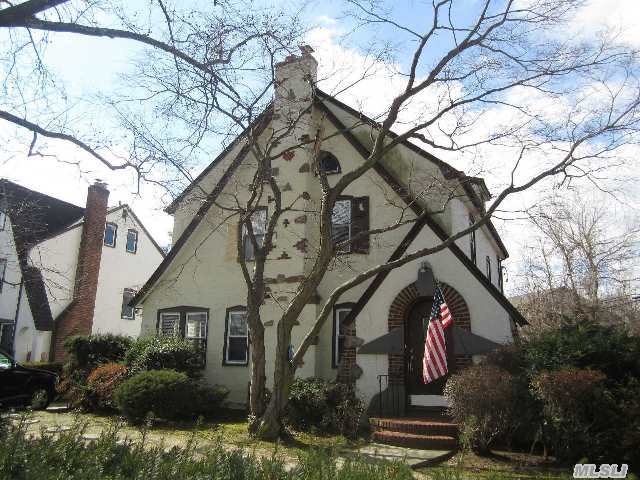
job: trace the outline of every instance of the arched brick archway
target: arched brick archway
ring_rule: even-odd
[[[404,326],[405,320],[411,308],[421,296],[414,282],[400,291],[390,305],[388,317],[388,325],[389,331]],[[470,313],[466,302],[460,293],[453,287],[443,282],[439,282],[445,299],[448,305],[454,319],[455,325],[466,330],[470,331]],[[404,354],[389,354],[389,382],[395,384],[404,384]],[[455,368],[467,367],[471,362],[471,357],[467,355],[455,354],[456,362]]]

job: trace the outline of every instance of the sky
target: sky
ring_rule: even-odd
[[[171,242],[172,218],[161,210],[171,200],[165,193],[152,185],[142,183],[138,193],[133,174],[126,172],[112,172],[98,165],[75,147],[64,142],[48,141],[46,152],[57,157],[28,157],[26,153],[31,137],[0,121],[0,175],[28,187],[78,205],[84,205],[87,186],[97,179],[107,181],[111,192],[110,204],[128,203],[160,244],[165,245]],[[46,53],[46,61],[58,71],[72,98],[88,98],[97,95],[107,95],[118,85],[119,73],[128,70],[140,51],[129,42],[118,40],[82,38],[67,34],[52,35]],[[339,80],[348,81],[350,77],[370,63],[364,52],[372,40],[360,32],[345,39],[343,35],[351,31],[352,26],[343,16],[343,4],[335,0],[312,2],[304,15],[313,27],[307,35],[307,41],[314,49],[320,64],[318,77],[323,78],[323,72],[334,72],[337,64],[344,73],[322,83],[321,88],[332,92]],[[636,27],[640,14],[640,2],[636,0],[590,0],[578,14],[574,22],[575,31],[571,35],[594,32],[607,26],[619,29],[621,41],[640,48],[640,29]],[[390,80],[385,71],[375,69],[371,77],[340,97],[346,103],[361,106],[369,115],[382,111],[402,84],[398,79]],[[511,253],[511,260],[505,265],[514,273],[518,271],[530,234],[523,222],[502,222],[497,218],[496,223]],[[611,178],[625,177],[625,185],[616,184],[621,202],[612,202],[612,214],[625,215],[640,209],[637,171],[612,172]],[[406,2],[390,2],[394,7],[393,14],[399,23],[419,29],[422,19],[414,13],[422,1],[411,0]],[[490,189],[499,189],[504,179],[500,171],[500,162],[492,161],[491,152],[487,152],[487,161],[483,168],[483,173]],[[511,200],[508,206],[516,210],[535,202],[536,191]],[[585,184],[582,191],[594,201],[610,201]],[[459,0],[459,16],[464,17],[467,7],[478,0]],[[448,158],[456,167],[468,170],[465,165],[456,164],[456,158]],[[282,3],[294,8],[299,3],[289,0]],[[205,167],[208,162],[204,159],[194,172]],[[99,131],[99,119],[91,118]],[[405,114],[410,117],[413,112],[410,108]],[[78,164],[61,163],[59,159]]]

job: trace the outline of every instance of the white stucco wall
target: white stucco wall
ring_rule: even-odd
[[[138,291],[162,260],[163,256],[126,206],[107,214],[107,222],[118,224],[115,248],[103,245],[93,321],[92,333],[106,333],[121,334],[135,337],[139,336],[142,317],[137,314],[134,319],[121,318],[121,314],[124,288],[128,288]],[[126,240],[128,228],[138,231],[138,244],[136,253],[130,253],[126,251]]]
[[[0,293],[0,318],[5,319],[15,319],[17,300],[19,295],[20,283],[22,278],[13,237],[13,233],[10,220],[7,216],[5,223],[4,229],[0,231],[0,258],[5,259],[7,263],[5,274],[5,282]]]

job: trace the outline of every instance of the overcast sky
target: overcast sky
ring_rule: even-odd
[[[71,162],[80,162],[80,166],[64,164],[53,158],[26,157],[29,136],[21,135],[15,128],[0,122],[0,175],[30,188],[79,205],[84,205],[87,186],[97,178],[106,180],[111,191],[110,204],[129,203],[161,245],[169,243],[173,220],[161,210],[171,200],[155,187],[143,184],[140,195],[133,194],[136,188],[132,174],[120,172],[115,174],[100,166],[73,147],[62,142],[47,142],[47,152]],[[137,52],[130,42],[88,38],[62,34],[51,35],[51,43],[47,50],[46,59],[60,74],[72,96],[80,98],[98,93],[106,95],[114,88],[120,72],[126,71]],[[308,34],[308,42],[315,50],[315,55],[320,63],[320,79],[324,71],[335,71],[336,65],[347,66],[346,73],[323,82],[320,87],[331,92],[339,80],[348,81],[349,73],[357,72],[368,62],[362,53],[367,39],[360,36],[352,37],[349,43],[341,42],[341,36],[351,28],[341,16],[341,3],[336,1],[315,2],[306,14],[309,23],[317,26]],[[593,32],[607,25],[620,28],[622,40],[636,47],[640,47],[640,0],[592,0],[574,21],[576,31],[567,33]],[[604,199],[586,184],[581,186],[586,198],[612,202],[612,213],[626,218],[640,208],[638,173],[633,168],[609,173],[612,180],[605,180],[606,185],[616,187],[622,203]],[[339,98],[345,102],[360,106],[369,114],[376,114],[384,110],[400,83],[390,82],[387,75],[374,75]],[[520,223],[495,221],[511,253],[511,261],[506,266],[515,275],[530,233]],[[505,179],[496,159],[487,158],[482,170],[490,189],[500,189]],[[421,20],[413,14],[412,1],[393,12],[399,22],[418,26]],[[536,192],[510,200],[508,207],[516,209],[532,204]],[[456,163],[456,158],[448,158],[457,167],[468,171],[464,164]],[[474,3],[474,0],[462,0],[462,3]],[[199,168],[204,168],[207,162],[203,161]]]

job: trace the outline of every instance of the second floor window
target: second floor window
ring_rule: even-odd
[[[471,261],[475,264],[477,264],[476,253],[476,232],[474,229],[470,234],[470,257]],[[472,226],[475,222],[473,216],[469,216],[469,226]]]
[[[503,286],[504,282],[503,271],[502,260],[498,255],[497,257],[497,265],[498,281],[498,285],[500,289],[501,292],[503,292]]]
[[[491,258],[488,256],[486,256],[486,276],[490,283],[492,280],[492,275],[491,262]]]
[[[267,208],[260,208],[253,213],[251,220],[252,229],[256,242],[259,247],[262,247],[266,233],[267,221]],[[242,241],[244,257],[244,260],[251,261],[255,260],[255,254],[252,242],[247,229],[244,225],[242,231]]]
[[[111,247],[115,247],[117,238],[117,225],[113,223],[108,222],[105,226],[104,241],[104,245]]]
[[[138,239],[138,232],[134,229],[128,229],[127,234],[126,251],[130,253],[136,253],[137,251]]]
[[[336,250],[341,253],[369,253],[370,240],[368,235],[364,233],[369,231],[369,197],[344,197],[336,200],[331,218],[332,226],[331,237]]]

